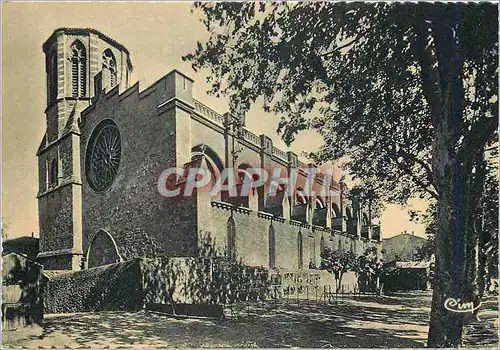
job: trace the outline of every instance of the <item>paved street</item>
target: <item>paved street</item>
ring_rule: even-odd
[[[23,334],[19,332],[5,332],[4,342],[6,346],[45,348],[56,347],[211,347],[404,347],[425,347],[430,300],[430,292],[421,292],[388,297],[362,297],[355,299],[343,300],[331,305],[316,305],[313,301],[308,304],[302,299],[297,306],[296,301],[290,300],[289,304],[281,303],[276,309],[271,303],[262,305],[241,305],[235,308],[232,316],[225,320],[189,319],[178,319],[147,311],[135,313],[127,312],[114,312],[48,315],[44,328],[33,328]]]

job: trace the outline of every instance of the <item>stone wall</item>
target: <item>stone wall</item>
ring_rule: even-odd
[[[135,259],[124,262],[92,268],[86,270],[64,273],[51,278],[44,287],[44,308],[46,313],[62,313],[116,310],[135,310],[156,305],[199,304],[221,304],[245,299],[255,300],[266,295],[269,284],[268,274],[265,269],[237,264],[225,264],[219,259],[185,258],[160,258],[156,259]],[[252,291],[252,295],[248,296],[238,291],[246,291],[249,287]]]
[[[298,270],[277,269],[270,273],[263,267],[249,266],[236,262],[231,263],[226,260],[218,258],[189,258],[178,258],[135,259],[119,263],[92,268],[81,271],[68,272],[51,278],[44,287],[44,313],[63,313],[117,310],[137,310],[143,308],[149,308],[155,310],[178,310],[187,305],[221,305],[248,300],[254,301],[277,297],[282,298],[299,295],[300,298],[321,298],[325,290],[335,291],[335,281],[330,273],[320,270]],[[356,275],[350,271],[343,276],[342,291],[346,293],[357,289]]]
[[[267,136],[244,137],[235,143],[238,153],[237,163],[233,164],[232,154],[232,136],[225,137],[226,130],[223,123],[225,117],[192,99],[192,82],[181,73],[173,71],[142,92],[135,86],[119,95],[118,90],[99,94],[91,107],[82,113],[81,136],[81,168],[84,169],[86,146],[95,126],[106,117],[114,120],[120,130],[122,142],[122,158],[117,175],[110,189],[99,193],[91,189],[87,182],[86,176],[82,176],[83,196],[83,246],[86,253],[90,247],[94,236],[100,230],[106,230],[116,242],[119,253],[123,258],[171,256],[196,256],[197,233],[204,231],[211,232],[222,251],[225,247],[228,217],[234,216],[236,224],[236,249],[245,264],[255,266],[269,266],[269,227],[272,223],[266,215],[258,215],[258,211],[273,211],[263,194],[250,200],[251,214],[216,210],[210,206],[214,199],[205,192],[189,197],[164,198],[158,192],[157,183],[160,172],[169,167],[182,167],[191,160],[191,148],[200,145],[206,145],[217,154],[220,164],[232,166],[243,164],[270,169],[280,167],[285,175],[290,164],[284,158],[295,156],[275,149]],[[276,266],[284,268],[306,268],[310,265],[318,266],[320,262],[320,241],[323,234],[312,229],[312,208],[307,223],[292,224],[287,220],[291,214],[285,211],[282,219],[272,221],[276,237]],[[302,259],[298,259],[299,236],[302,240]],[[304,172],[301,171],[298,182],[305,182]],[[349,242],[345,249],[353,249],[354,245]],[[288,207],[296,201],[293,195]]]
[[[164,78],[140,94],[137,85],[119,95],[117,90],[98,95],[92,107],[84,112],[82,117],[84,122],[81,126],[81,166],[84,170],[86,146],[95,126],[105,118],[111,118],[117,124],[121,137],[121,159],[116,177],[108,191],[95,192],[90,186],[85,175],[82,176],[83,196],[83,244],[85,253],[89,250],[94,237],[99,230],[106,230],[115,240],[119,253],[124,260],[141,257],[176,256],[193,256],[196,251],[196,201],[192,198],[167,198],[160,195],[157,184],[159,176],[164,169],[175,166],[176,142],[176,107],[159,111],[158,106],[163,102],[161,97],[165,92],[167,79]]]
[[[238,263],[229,263],[217,258],[172,258],[168,259],[145,259],[141,260],[145,305],[158,304],[223,304],[245,300],[256,300],[267,296],[270,283],[267,270],[263,268],[248,266]]]
[[[65,273],[51,278],[44,287],[44,313],[61,313],[84,312],[112,310],[136,310],[142,308],[142,293],[140,261],[136,259],[116,264],[103,266],[85,270]]]
[[[73,245],[72,207],[73,189],[71,185],[68,185],[46,194],[39,199],[40,239],[40,251],[54,251],[64,249],[71,249]],[[51,268],[47,266],[44,268]]]
[[[209,232],[219,254],[223,254],[227,248],[228,221],[232,220],[235,224],[236,255],[245,264],[253,266],[263,266],[267,268],[274,267],[284,269],[307,269],[311,266],[318,267],[321,262],[321,249],[325,248],[350,250],[359,254],[365,251],[360,249],[364,243],[360,239],[337,232],[292,221],[274,217],[266,213],[254,211],[243,208],[237,208],[225,203],[210,201],[206,198],[198,199],[198,217],[200,232]],[[274,232],[275,256],[275,266],[270,266],[270,234],[271,226]],[[302,239],[302,266],[299,266],[299,239]],[[198,237],[201,242],[203,237]]]
[[[212,233],[216,245],[220,251],[225,251],[227,247],[227,229],[228,221],[231,217],[235,224],[235,242],[236,254],[244,263],[249,265],[269,267],[269,231],[272,224],[274,229],[275,241],[275,267],[299,269],[298,241],[300,231],[302,236],[303,266],[307,268],[308,261],[312,256],[313,238],[309,238],[308,229],[303,227],[293,226],[288,222],[280,222],[254,212],[245,212],[241,210],[232,210],[228,207],[220,208],[214,206],[204,215],[200,215],[200,225],[201,229]]]
[[[65,229],[45,236],[44,232],[59,230],[59,225],[50,218],[51,214],[41,215],[41,236],[46,237],[47,247],[42,245],[42,252],[61,246],[81,250],[86,257],[92,248],[98,250],[102,248],[92,243],[98,232],[106,231],[116,245],[117,255],[124,260],[139,258],[196,256],[200,231],[211,232],[221,250],[226,249],[228,219],[233,216],[236,226],[236,251],[244,264],[269,267],[269,231],[271,224],[275,233],[276,268],[301,269],[319,265],[321,238],[328,245],[332,238],[328,230],[318,230],[311,226],[312,221],[329,226],[330,209],[323,208],[314,216],[315,198],[312,198],[300,223],[290,221],[291,208],[295,203],[295,195],[283,201],[283,215],[269,216],[264,212],[275,212],[279,205],[263,195],[268,189],[268,185],[264,186],[262,193],[251,200],[249,210],[233,211],[216,210],[212,206],[213,198],[198,194],[191,197],[166,198],[160,195],[157,182],[162,170],[171,167],[181,167],[191,159],[191,148],[200,145],[208,146],[217,154],[221,165],[230,167],[244,164],[268,169],[281,168],[283,176],[292,167],[297,167],[297,155],[277,149],[266,135],[257,136],[245,129],[242,137],[234,142],[234,150],[238,155],[237,160],[233,154],[233,134],[224,124],[225,117],[194,100],[192,96],[192,80],[174,70],[140,93],[138,83],[124,92],[116,88],[106,92],[97,91],[90,107],[81,112],[80,133],[81,211],[79,205],[79,194],[65,195],[64,201],[72,200],[73,210],[68,212],[75,217],[81,212],[83,225],[82,238],[74,237],[78,230]],[[95,127],[105,119],[112,119],[120,131],[121,143],[121,160],[116,177],[108,190],[97,192],[90,187],[85,172],[87,145]],[[57,213],[59,218],[61,202],[50,203],[42,197],[39,202],[43,212]],[[357,249],[352,237],[342,243],[345,249]],[[298,183],[305,182],[305,171],[301,169]],[[95,251],[92,256],[103,256],[105,252]],[[62,166],[69,169],[71,163],[63,162]],[[52,239],[57,247],[49,249]],[[65,244],[67,238],[73,238],[71,244]],[[111,262],[103,258],[102,264]],[[302,248],[301,258],[299,252],[300,244]],[[332,201],[339,200],[333,195]]]

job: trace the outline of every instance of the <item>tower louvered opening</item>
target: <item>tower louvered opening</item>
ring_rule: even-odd
[[[106,49],[103,53],[102,57],[103,61],[102,67],[106,72],[105,76],[107,76],[109,85],[110,88],[114,87],[117,83],[117,73],[116,62],[115,57],[110,49]]]
[[[72,75],[72,97],[84,97],[86,94],[86,53],[84,45],[77,39],[71,46],[71,61],[72,67],[71,71]]]

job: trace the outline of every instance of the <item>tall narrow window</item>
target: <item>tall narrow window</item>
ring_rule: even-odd
[[[57,55],[55,50],[53,50],[50,54],[49,59],[48,78],[47,76],[48,84],[49,103],[54,103],[57,98],[57,81],[58,77],[57,66]]]
[[[320,243],[320,255],[322,254],[325,249],[325,240],[323,236],[321,236]]]
[[[45,187],[42,189],[46,190],[49,188],[50,184],[50,163],[48,159],[46,159],[45,162]]]
[[[53,159],[50,166],[49,179],[49,187],[57,186],[58,178],[58,167],[57,160],[55,159]]]
[[[102,57],[103,61],[102,67],[105,72],[105,76],[107,76],[109,87],[114,87],[117,83],[117,70],[115,57],[110,49],[106,49],[103,53]]]
[[[227,256],[232,259],[236,258],[236,235],[235,222],[233,218],[234,217],[230,217],[227,223]]]
[[[274,227],[271,225],[269,228],[269,268],[272,269],[276,267],[276,263],[275,240],[275,234]]]
[[[86,53],[84,45],[77,39],[71,46],[71,58],[72,90],[72,97],[82,97],[86,95]]]
[[[301,269],[302,269],[303,265],[303,244],[302,235],[300,231],[298,234],[297,242],[298,254],[298,268]]]

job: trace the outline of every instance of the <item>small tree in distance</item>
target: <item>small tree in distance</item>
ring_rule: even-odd
[[[338,250],[333,250],[329,248],[325,248],[321,253],[321,262],[320,269],[325,270],[333,274],[336,281],[336,292],[340,292],[342,279],[345,273],[349,271],[353,271],[357,270],[358,264],[358,260],[354,253],[350,251]]]
[[[357,257],[358,261],[357,267],[358,283],[360,285],[360,289],[375,291],[376,289],[380,294],[384,288],[381,285],[381,277],[391,273],[395,266],[395,263],[388,263],[382,259],[379,259],[376,247],[368,247],[362,256]]]

